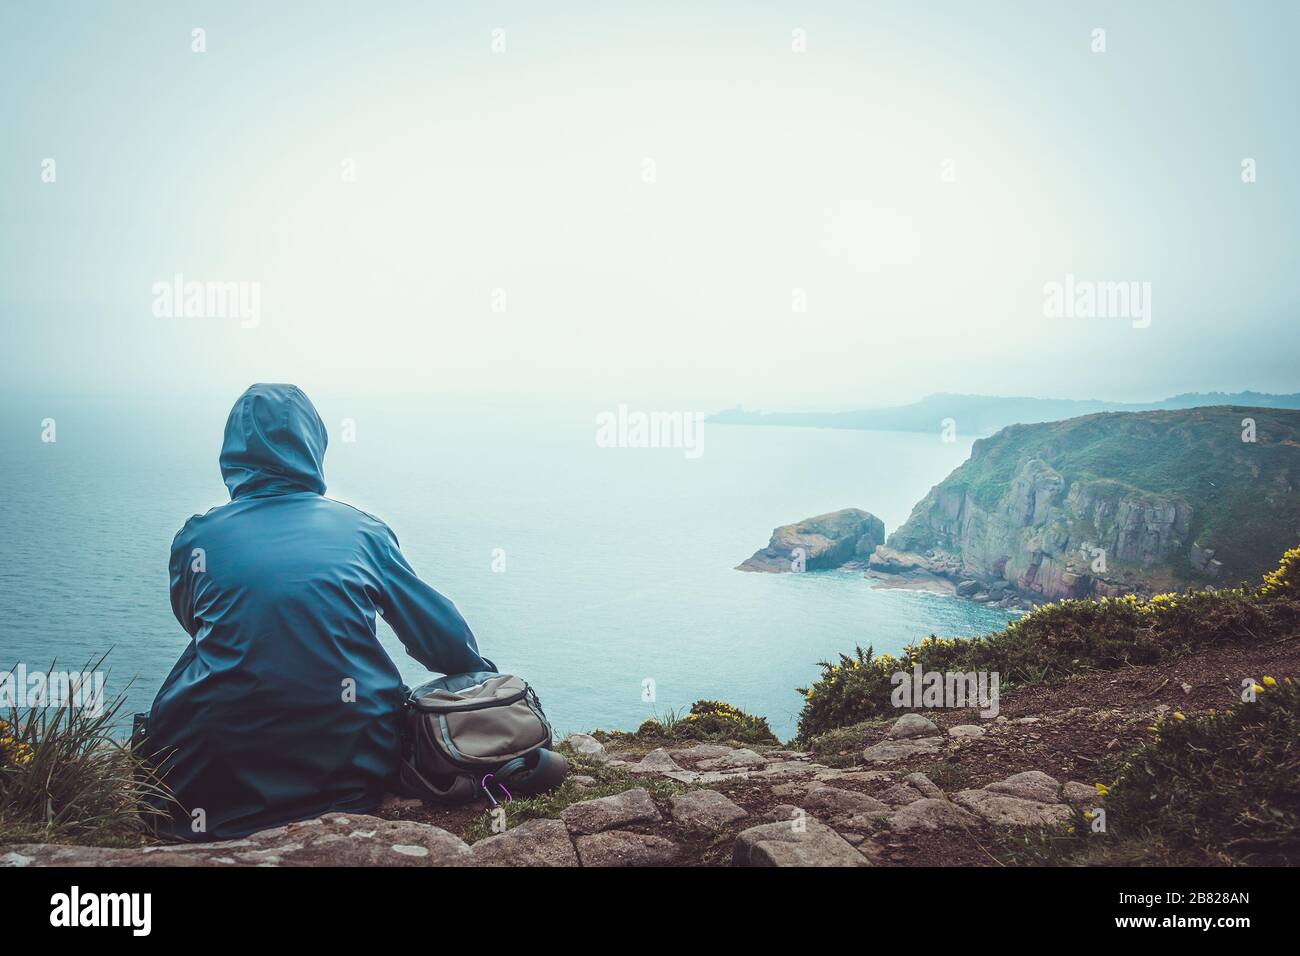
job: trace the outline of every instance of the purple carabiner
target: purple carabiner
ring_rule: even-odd
[[[497,806],[498,802],[493,796],[487,786],[487,781],[494,776],[492,773],[488,773],[480,780],[480,787],[488,797],[493,806]],[[502,783],[495,783],[505,795],[507,802],[512,802],[513,798],[508,789]]]

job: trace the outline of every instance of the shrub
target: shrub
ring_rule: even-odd
[[[672,712],[664,717],[646,720],[632,736],[642,741],[652,742],[713,741],[729,740],[749,744],[779,744],[765,718],[749,714],[738,708],[725,702],[710,700],[701,700],[694,703],[687,714],[679,716]],[[624,736],[614,732],[609,737]]]
[[[1296,599],[1300,594],[1300,546],[1289,550],[1284,554],[1278,568],[1266,574],[1258,594],[1262,600],[1275,600],[1281,598]]]
[[[1100,801],[1106,812],[1106,832],[1094,835],[1083,820],[1065,834],[1046,841],[1040,862],[1097,864],[1136,863],[1264,865],[1296,865],[1300,859],[1300,682],[1265,677],[1254,702],[1240,704],[1229,711],[1190,719],[1174,713],[1153,726],[1154,740],[1130,755]]]
[[[1078,673],[1152,663],[1202,647],[1226,643],[1261,643],[1294,633],[1300,625],[1300,554],[1300,548],[1286,552],[1278,569],[1266,575],[1261,587],[1157,595],[1146,600],[1132,596],[1094,600],[1068,600],[1042,606],[1010,623],[1005,630],[974,639],[943,639],[932,636],[904,649],[898,658],[857,648],[854,656],[840,655],[839,663],[819,662],[821,676],[811,687],[798,689],[806,700],[800,716],[797,739],[802,743],[835,727],[896,713],[891,703],[892,675],[920,664],[924,671],[997,672],[1001,686],[1056,680]]]

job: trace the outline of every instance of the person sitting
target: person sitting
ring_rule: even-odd
[[[376,614],[382,614],[413,658],[432,672],[448,674],[497,669],[479,653],[473,633],[453,604],[417,576],[385,522],[324,495],[323,460],[327,444],[327,429],[307,396],[294,385],[256,384],[236,401],[226,424],[219,464],[231,501],[188,520],[172,541],[169,592],[174,614],[191,639],[158,692],[148,715],[145,749],[181,805],[170,813],[169,836],[190,840],[229,838],[332,811],[367,812],[376,808],[399,768],[404,687],[397,668],[376,635]]]

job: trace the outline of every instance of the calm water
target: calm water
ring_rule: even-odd
[[[925,634],[974,635],[999,628],[1008,618],[1003,612],[926,593],[874,589],[859,573],[837,572],[777,575],[740,573],[732,568],[765,542],[773,526],[842,507],[864,507],[895,528],[927,490],[969,455],[969,442],[946,444],[928,435],[706,425],[703,457],[688,461],[680,450],[602,449],[595,446],[595,410],[476,414],[472,420],[413,401],[373,402],[364,408],[314,395],[332,435],[325,466],[330,495],[377,514],[393,527],[416,570],[455,601],[474,628],[484,654],[534,683],[558,731],[636,726],[641,720],[705,697],[725,699],[768,718],[779,737],[791,736],[801,701],[794,688],[816,677],[816,661],[861,644],[892,652]],[[109,692],[129,689],[131,709],[144,710],[188,639],[171,615],[165,568],[171,539],[186,517],[226,500],[216,461],[228,401],[185,400],[183,408],[131,401],[6,401],[0,426],[0,665],[75,667],[111,646]],[[410,683],[421,679],[421,669],[382,624],[380,636]],[[40,442],[41,420],[56,420],[57,442]],[[340,441],[343,418],[356,421],[356,442]],[[644,679],[655,681],[656,702],[642,701]],[[493,550],[504,550],[505,572],[493,572]]]

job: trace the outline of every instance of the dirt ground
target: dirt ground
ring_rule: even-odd
[[[985,736],[957,741],[949,738],[941,752],[883,764],[861,765],[860,749],[884,739],[889,720],[869,729],[853,751],[811,755],[818,763],[830,758],[841,769],[877,772],[826,781],[831,785],[876,796],[908,772],[923,771],[947,793],[987,784],[1026,770],[1041,770],[1061,780],[1092,784],[1112,781],[1125,753],[1150,738],[1147,728],[1161,711],[1177,711],[1189,715],[1238,704],[1244,681],[1257,681],[1264,676],[1300,676],[1300,640],[1300,636],[1262,646],[1215,648],[1180,660],[1080,676],[1058,684],[1029,686],[1002,693],[999,720],[982,719],[975,710],[925,711],[942,730],[957,724],[978,724],[986,728]],[[934,866],[998,866],[1006,863],[1008,833],[983,826],[963,831],[891,833],[887,829],[841,834],[862,847],[877,865]],[[748,817],[718,832],[687,832],[670,823],[625,828],[670,838],[682,847],[684,865],[729,865],[732,838],[742,829],[762,823],[778,805],[798,804],[798,796],[774,794],[773,788],[790,780],[737,779],[711,785],[748,811]],[[418,806],[382,810],[379,815],[430,823],[463,836],[484,813],[487,804],[450,809]],[[615,757],[635,761],[651,746],[610,748]],[[677,757],[682,767],[693,768],[690,758]]]

